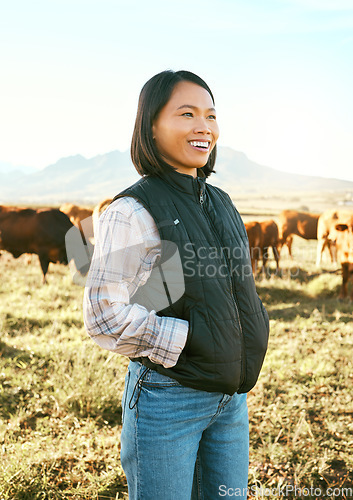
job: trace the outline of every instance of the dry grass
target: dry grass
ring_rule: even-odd
[[[70,499],[105,500],[127,497],[126,481],[119,460],[121,421],[120,404],[127,359],[99,349],[88,337],[83,328],[81,306],[83,290],[72,284],[68,268],[51,265],[47,286],[42,286],[40,271],[35,258],[30,266],[23,259],[17,260],[1,257],[0,262],[2,277],[0,288],[0,326],[2,334],[0,344],[0,447],[0,500]],[[353,487],[353,422],[353,366],[352,362],[353,322],[352,303],[337,301],[340,277],[329,263],[324,272],[319,272],[312,263],[313,243],[298,240],[293,244],[295,261],[283,260],[283,277],[273,275],[268,279],[258,278],[258,291],[268,309],[271,320],[271,334],[268,354],[258,383],[249,396],[251,444],[250,487],[269,488],[289,486],[321,488],[323,492],[327,487]]]

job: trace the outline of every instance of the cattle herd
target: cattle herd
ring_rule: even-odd
[[[276,264],[276,271],[280,270],[280,256],[282,248],[285,244],[291,257],[294,234],[305,239],[318,239],[316,265],[320,266],[323,252],[326,247],[329,251],[332,261],[340,263],[342,270],[342,283],[340,298],[347,298],[349,277],[353,276],[353,211],[332,209],[320,214],[315,214],[290,210],[284,210],[279,215],[277,224],[274,220],[256,221],[246,222],[245,225],[248,236],[252,267],[255,276],[259,270],[259,262],[262,261],[261,270],[266,273],[266,267],[271,247]],[[94,243],[94,227],[101,213],[110,203],[112,199],[106,199],[100,203],[93,209],[84,208],[73,204],[66,203],[58,209],[52,208],[45,208],[37,209],[0,206],[0,250],[8,251],[16,258],[25,253],[38,255],[45,282],[48,267],[50,262],[68,263],[65,241],[65,236],[73,227],[89,245]],[[87,272],[88,266],[77,268],[83,273]],[[349,298],[353,299],[353,287]]]
[[[38,256],[43,275],[43,282],[46,282],[46,275],[50,262],[57,263],[68,264],[67,254],[65,242],[65,237],[69,230],[80,231],[76,224],[79,224],[79,216],[72,222],[69,216],[60,209],[52,208],[42,208],[38,209],[30,208],[23,208],[4,206],[0,206],[0,249],[9,252],[16,258],[23,254],[37,254]],[[82,273],[86,273],[88,269],[87,265],[83,266],[77,265],[77,269]],[[87,217],[88,212],[84,211],[84,216]]]
[[[342,270],[342,283],[340,298],[345,298],[348,294],[348,282],[353,273],[353,210],[342,210],[332,209],[319,214],[314,214],[306,212],[300,212],[293,210],[284,210],[279,214],[278,223],[272,220],[268,220],[259,222],[253,221],[245,223],[249,241],[251,259],[253,271],[256,275],[258,263],[262,258],[262,271],[265,272],[269,249],[271,246],[276,263],[277,270],[279,270],[279,260],[282,247],[286,244],[290,256],[292,257],[292,244],[294,235],[309,240],[318,240],[317,247],[316,265],[321,266],[323,252],[326,247],[330,254],[332,262],[340,263]],[[350,297],[353,301],[353,287]]]

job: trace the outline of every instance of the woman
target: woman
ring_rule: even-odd
[[[219,134],[212,91],[200,77],[187,71],[165,71],[150,78],[141,91],[131,148],[132,160],[142,179],[118,195],[101,217],[96,237],[96,245],[84,298],[84,314],[86,329],[95,341],[104,348],[126,355],[131,359],[125,381],[123,400],[123,424],[121,440],[121,462],[127,477],[130,499],[173,500],[210,499],[235,496],[246,499],[248,475],[248,420],[246,394],[255,384],[265,355],[268,336],[268,316],[256,292],[251,269],[246,231],[239,215],[227,193],[205,182],[213,170],[216,157],[216,144]]]

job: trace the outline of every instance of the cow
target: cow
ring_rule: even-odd
[[[77,205],[70,203],[66,203],[60,206],[60,210],[67,215],[72,223],[73,224],[80,229],[82,235],[86,238],[93,239],[93,223],[92,216],[93,210],[85,207],[81,207]]]
[[[348,284],[350,277],[353,277],[353,212],[351,212],[351,217],[346,216],[345,222],[340,221],[335,224],[336,238],[336,245],[337,261],[341,264],[342,272],[342,285],[340,295],[340,299],[346,298],[348,294]],[[351,288],[350,300],[353,301],[353,287]]]
[[[1,213],[3,213],[11,211],[17,211],[21,210],[21,207],[13,206],[7,206],[1,205],[3,206],[0,206],[1,210]],[[26,253],[24,255],[24,260],[27,265],[31,264],[32,260],[32,254]],[[2,247],[1,246],[1,229],[0,232],[0,257],[2,253],[1,251]]]
[[[50,262],[68,264],[65,242],[65,236],[68,230],[74,227],[67,215],[62,212],[58,209],[49,208],[37,209],[26,208],[22,209],[0,206],[0,249],[8,251],[16,258],[25,253],[36,254],[38,255],[43,275],[43,283],[46,283],[46,275]],[[84,273],[88,271],[88,265],[84,268],[80,269]]]
[[[278,273],[279,269],[279,259],[280,257],[278,248],[279,244],[279,236],[278,227],[275,221],[271,220],[259,221],[262,233],[262,244],[261,248],[262,264],[262,271],[265,272],[268,259],[268,251],[271,246],[273,253],[276,263],[276,268]]]
[[[279,251],[285,243],[288,248],[290,257],[292,258],[292,247],[293,235],[296,235],[308,240],[313,239],[317,239],[317,227],[320,214],[309,213],[305,212],[300,212],[293,210],[284,210],[279,215],[278,227],[279,233]]]
[[[336,227],[340,223],[349,222],[352,215],[353,211],[349,210],[335,209],[331,209],[322,213],[318,220],[317,235],[318,242],[316,264],[319,267],[322,261],[322,254],[324,249],[327,247],[330,253],[332,262],[336,261],[336,241],[338,233]]]
[[[246,222],[245,225],[246,231],[248,236],[250,253],[252,270],[254,275],[256,274],[257,261],[259,261],[261,257],[261,253],[263,246],[263,236],[260,224],[254,220],[250,222]]]

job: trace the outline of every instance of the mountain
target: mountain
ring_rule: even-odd
[[[353,190],[353,181],[315,176],[295,174],[285,172],[269,167],[260,165],[250,160],[244,153],[235,151],[227,147],[220,147],[216,164],[217,180],[217,185],[236,190],[238,185],[240,190],[264,192],[293,191],[340,191]],[[216,184],[213,179],[212,183]]]
[[[9,189],[11,192],[11,187],[15,186],[20,180],[37,171],[32,167],[19,166],[15,166],[9,163],[0,161],[0,204],[2,199],[6,200],[6,194]]]
[[[27,166],[15,166],[11,163],[5,162],[0,161],[0,175],[5,174],[10,174],[10,175],[14,172],[18,172],[22,174],[26,174],[33,173],[38,170],[33,167]]]
[[[58,204],[68,201],[74,201],[82,203],[94,203],[114,194],[124,187],[134,182],[139,178],[131,162],[128,152],[113,151],[113,152],[87,159],[80,155],[63,158],[54,164],[48,166],[44,169],[28,175],[23,175],[16,180],[16,185],[0,178],[0,203],[23,203]]]
[[[48,166],[42,170],[28,172],[25,168],[19,169],[11,168],[0,162],[0,203],[37,204],[49,204],[54,205],[66,202],[73,202],[83,204],[93,204],[107,197],[112,197],[124,188],[135,182],[139,177],[132,164],[129,152],[114,151],[88,159],[80,155],[63,158],[54,164]],[[216,173],[211,175],[210,182],[228,191],[244,193],[248,192],[269,193],[297,191],[346,191],[353,190],[353,182],[319,177],[291,174],[260,165],[250,160],[244,153],[238,152],[226,147],[219,147],[216,165]]]

